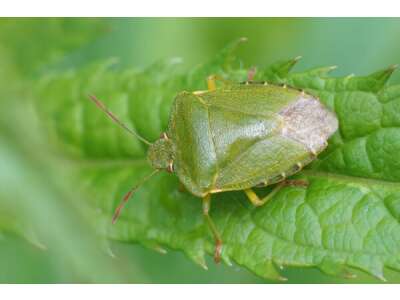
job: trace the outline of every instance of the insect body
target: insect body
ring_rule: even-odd
[[[328,138],[336,131],[338,124],[336,116],[322,105],[318,99],[301,91],[283,86],[267,84],[263,82],[229,83],[217,89],[214,77],[210,77],[208,83],[209,87],[208,91],[182,92],[177,96],[173,105],[167,130],[157,141],[150,145],[148,152],[148,160],[155,171],[151,175],[160,170],[166,170],[175,173],[188,191],[203,199],[203,213],[214,235],[216,242],[215,260],[218,261],[220,257],[222,242],[217,229],[209,215],[211,194],[234,190],[243,190],[254,205],[263,205],[286,184],[305,184],[301,181],[289,181],[285,178],[297,172],[316,158],[317,154],[326,148]],[[251,188],[260,185],[265,186],[278,183],[273,191],[261,200]],[[115,120],[117,119],[96,99],[92,99]],[[124,198],[123,203],[127,201],[136,187],[134,187]],[[117,208],[115,217],[117,217],[122,205]]]

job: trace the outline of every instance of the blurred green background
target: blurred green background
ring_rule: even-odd
[[[170,251],[165,256],[138,245],[114,243],[110,246],[115,257],[104,251],[105,241],[96,236],[83,208],[84,202],[66,177],[68,164],[53,157],[53,149],[47,145],[38,125],[31,101],[32,90],[39,79],[50,72],[84,66],[93,62],[114,58],[118,59],[122,67],[143,68],[162,58],[179,57],[183,59],[184,67],[188,69],[210,58],[228,43],[240,37],[248,37],[249,41],[238,49],[238,54],[247,66],[268,64],[278,60],[303,55],[302,61],[296,66],[297,70],[330,65],[339,66],[332,75],[367,74],[392,64],[400,63],[400,19],[359,18],[355,19],[299,18],[207,18],[195,19],[191,18],[69,19],[16,19],[0,19],[0,282],[17,283],[100,282],[177,283],[261,283],[265,281],[238,267],[215,266],[209,258],[210,271],[203,271],[179,252]],[[301,269],[289,268],[282,272],[292,283],[331,282],[378,282],[361,273],[358,279],[349,281],[326,276],[315,269]],[[387,279],[400,282],[400,276],[387,269]],[[400,82],[400,74],[394,74],[390,83]]]

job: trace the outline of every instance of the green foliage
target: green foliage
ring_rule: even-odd
[[[43,18],[39,21],[34,18],[22,18],[17,21],[13,18],[1,19],[0,26],[0,39],[2,43],[0,47],[0,51],[7,51],[8,58],[14,63],[19,71],[30,74],[36,71],[45,65],[57,62],[62,59],[65,54],[86,43],[93,39],[107,29],[104,23],[99,19],[79,19]]]
[[[76,22],[58,19],[44,19],[40,22],[30,19],[3,19],[0,23],[0,38],[2,42],[0,48],[0,210],[0,283],[113,282],[128,282],[127,275],[131,275],[129,280],[135,280],[135,275],[120,271],[117,264],[105,250],[105,239],[97,235],[89,217],[92,213],[84,203],[80,194],[71,189],[69,168],[65,167],[61,177],[57,168],[64,163],[49,151],[47,139],[37,127],[37,118],[33,110],[30,95],[34,85],[29,79],[44,63],[49,63],[84,43],[88,33],[94,35],[96,21]],[[80,37],[71,37],[80,30],[82,34]],[[85,28],[84,23],[91,24]],[[137,271],[132,263],[132,269]]]
[[[289,73],[297,58],[258,71],[257,77],[278,83],[284,82],[298,88],[302,88],[320,97],[325,104],[335,110],[340,122],[340,130],[331,138],[329,147],[312,166],[297,175],[311,182],[308,188],[287,187],[277,194],[272,201],[259,208],[251,207],[242,192],[229,192],[213,196],[211,215],[222,233],[224,243],[223,260],[229,265],[232,261],[265,278],[284,279],[276,269],[285,266],[314,266],[331,275],[352,277],[351,268],[365,271],[384,280],[384,267],[400,270],[400,164],[397,158],[400,151],[400,86],[384,86],[394,67],[363,77],[330,78],[326,73],[333,68],[321,68],[298,73]],[[229,79],[244,80],[246,72],[231,55],[237,43],[233,43],[214,59],[187,72],[181,72],[176,60],[160,62],[143,71],[121,70],[110,62],[97,64],[81,69],[50,75],[43,79],[35,92],[36,106],[40,121],[49,134],[49,140],[57,144],[75,175],[76,187],[83,192],[95,216],[98,232],[111,239],[127,242],[139,242],[148,247],[161,251],[163,246],[182,251],[196,263],[206,268],[204,256],[213,252],[213,241],[201,214],[201,201],[188,193],[179,191],[177,177],[161,173],[151,181],[144,184],[124,210],[116,225],[111,225],[111,215],[124,193],[150,170],[145,157],[146,147],[107,119],[87,98],[87,94],[94,94],[125,122],[149,140],[154,141],[166,127],[171,104],[177,91],[204,89],[206,75],[218,73]],[[256,190],[260,194],[268,193],[269,188]]]
[[[127,280],[117,269],[115,264],[104,250],[105,241],[97,235],[87,216],[91,214],[85,206],[77,202],[82,196],[68,189],[68,168],[65,168],[61,178],[57,168],[60,163],[43,145],[43,139],[39,136],[34,124],[32,110],[23,107],[10,100],[7,104],[8,109],[0,111],[0,258],[2,269],[0,276],[0,282],[11,283],[62,282],[123,282]],[[23,240],[29,241],[29,245],[24,245]],[[50,274],[46,279],[46,274]]]

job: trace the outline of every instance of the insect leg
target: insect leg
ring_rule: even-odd
[[[247,76],[247,80],[249,81],[253,81],[256,74],[257,70],[255,66],[251,67],[248,71]]]
[[[180,182],[179,181],[178,191],[182,193],[186,192],[187,191],[184,185]]]
[[[260,199],[256,193],[250,188],[251,189],[245,189],[244,191],[246,194],[251,203],[255,206],[261,206],[265,204],[267,202],[284,187],[284,185],[281,181],[281,183],[277,184],[271,192],[266,196],[262,199]]]
[[[257,196],[257,195],[251,188],[249,189],[245,189],[244,191],[246,194],[251,203],[255,206],[261,206],[265,204],[267,202],[283,188],[283,187],[288,186],[306,186],[309,184],[304,180],[284,180],[276,185],[273,189],[268,195],[261,199]]]
[[[209,77],[208,75],[207,82],[207,86],[209,91],[212,91],[216,89],[216,75],[210,75]]]
[[[222,240],[220,235],[209,213],[211,201],[211,197],[210,195],[206,195],[203,199],[203,214],[214,237],[215,241],[215,245],[214,262],[219,263],[221,259],[222,245]]]
[[[224,85],[231,85],[232,83],[231,81],[224,79],[222,76],[214,74],[207,77],[207,83],[208,91],[212,91],[216,89],[217,88],[216,83],[217,81],[221,81]]]

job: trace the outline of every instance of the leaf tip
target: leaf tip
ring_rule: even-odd
[[[326,68],[330,71],[337,69],[339,67],[336,65],[331,65],[333,66],[329,66]]]
[[[116,258],[116,256],[110,247],[107,247],[106,250],[106,252],[109,256],[110,257],[114,259]]]
[[[391,65],[382,71],[380,72],[375,73],[379,79],[381,79],[386,82],[392,74],[398,67],[400,65],[396,64],[393,64]]]
[[[394,70],[398,68],[399,66],[399,64],[392,64],[391,67],[390,65],[388,69],[390,69]]]
[[[153,249],[157,252],[163,255],[167,254],[168,252],[167,250],[159,245],[155,245]]]
[[[382,271],[378,273],[373,273],[373,274],[375,277],[383,282],[387,282],[387,280],[384,276],[383,271]]]
[[[267,261],[266,263],[262,264],[259,265],[255,267],[255,273],[267,279],[278,281],[287,281],[288,279],[282,275],[277,271],[276,266],[282,265],[278,262]]]
[[[289,67],[288,71],[290,71],[294,66],[296,64],[304,57],[301,56],[297,56],[293,58],[288,61],[288,69]]]
[[[355,279],[357,278],[357,274],[351,272],[347,270],[345,270],[343,276],[346,279]]]
[[[301,56],[295,56],[297,57],[293,58],[293,61],[296,63],[304,57]]]
[[[233,265],[228,255],[226,255],[223,253],[221,257],[223,262],[228,266],[230,267],[233,266]]]
[[[278,279],[278,281],[284,282],[288,280],[289,279],[283,276],[279,276]]]
[[[208,271],[208,266],[204,263],[204,264],[199,265],[206,271]]]
[[[303,56],[298,56],[291,59],[279,62],[273,65],[272,66],[272,67],[278,75],[282,78],[286,77],[292,69],[298,62],[302,57]]]
[[[197,248],[194,248],[185,250],[184,251],[188,257],[190,259],[196,264],[205,270],[208,270],[208,267],[205,258],[203,250]]]
[[[29,242],[34,246],[43,251],[47,251],[48,249],[48,247],[43,243],[37,239],[35,238],[31,239],[33,238],[27,238],[28,242]]]
[[[398,67],[398,64],[395,64],[391,65],[385,69],[374,73],[370,75],[370,78],[372,78],[377,81],[377,84],[378,90],[384,86],[385,84],[389,79],[393,73]]]
[[[29,228],[27,231],[23,231],[22,234],[25,239],[35,247],[43,251],[47,251],[48,249],[46,245],[40,241],[36,234],[33,230],[29,230]]]
[[[323,67],[312,69],[308,71],[309,73],[310,74],[314,76],[323,77],[327,76],[330,72],[338,68],[338,66],[337,65],[333,65],[331,66]]]

